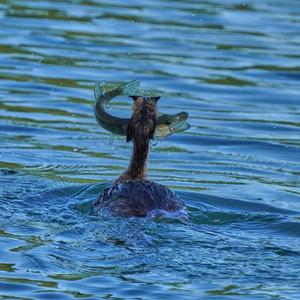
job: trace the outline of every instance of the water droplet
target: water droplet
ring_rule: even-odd
[[[74,152],[78,152],[78,148],[74,148],[73,150]]]

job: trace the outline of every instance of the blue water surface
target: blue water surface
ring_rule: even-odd
[[[168,299],[300,299],[300,40],[300,4],[298,0],[238,1],[207,0],[203,1],[153,0],[133,1],[107,0],[43,0],[39,1],[17,0],[1,0],[0,8],[0,299]],[[91,201],[126,168],[131,150],[124,137],[111,134],[98,125],[93,114],[93,87],[96,80],[128,81],[133,79],[141,80],[143,88],[162,95],[158,109],[164,113],[189,112],[191,128],[185,132],[171,136],[152,146],[149,162],[149,178],[165,185],[176,191],[188,206],[192,222],[187,225],[178,222],[96,217],[90,214]],[[110,113],[121,116],[130,116],[131,104],[127,98],[121,97],[114,101],[109,109]]]

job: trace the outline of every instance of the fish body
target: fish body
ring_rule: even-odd
[[[117,117],[110,114],[105,110],[105,106],[114,98],[121,95],[129,96],[138,94],[140,83],[138,80],[134,80],[113,88],[107,91],[103,90],[106,84],[104,81],[96,83],[94,91],[96,103],[95,102],[94,110],[95,116],[98,124],[108,131],[116,134],[125,136],[129,119],[125,118]],[[155,138],[163,138],[174,133],[187,130],[190,126],[187,121],[188,113],[184,112],[182,112],[175,114],[162,114],[158,113],[157,121],[157,125],[155,133]]]

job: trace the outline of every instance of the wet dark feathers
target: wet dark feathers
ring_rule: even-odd
[[[149,139],[153,139],[155,131],[156,125],[156,110],[154,105],[149,103],[143,103],[141,107],[135,106],[132,116],[127,127],[127,136],[126,141],[129,142],[134,139],[142,143],[148,141]]]
[[[146,180],[137,180],[135,181],[130,181],[116,184],[105,190],[102,194],[96,201],[94,206],[96,214],[101,215],[106,215],[106,214],[125,217],[134,216],[144,217],[151,211],[155,209],[162,209],[168,211],[177,211],[186,207],[174,192],[164,186],[157,183]]]

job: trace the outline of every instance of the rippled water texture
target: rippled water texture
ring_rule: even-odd
[[[300,291],[300,76],[300,4],[298,0],[239,1],[235,0],[179,1],[61,0],[35,1],[1,0],[0,6],[0,298],[13,299],[299,299]],[[124,138],[108,133],[97,124],[93,115],[93,87],[96,80],[128,81],[134,79],[141,80],[143,88],[162,95],[158,109],[169,114],[184,110],[190,113],[191,130],[174,135],[152,146],[149,165],[149,177],[175,190],[188,205],[192,223],[185,225],[177,222],[93,217],[90,213],[90,203],[127,165],[131,147]],[[113,102],[109,112],[116,115],[130,116],[131,102],[121,97]]]

